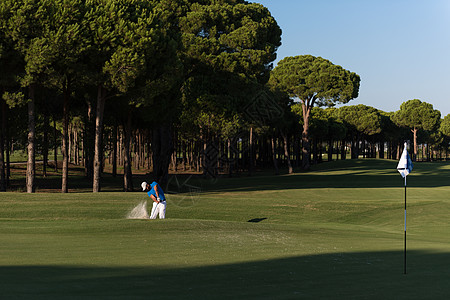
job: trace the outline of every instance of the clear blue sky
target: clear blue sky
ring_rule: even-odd
[[[351,101],[348,105],[365,104],[388,112],[398,110],[402,102],[412,99],[417,99],[430,103],[441,112],[442,118],[450,112],[450,0],[253,0],[268,8],[282,29],[282,44],[279,48],[276,63],[284,57],[308,54],[325,58],[361,76],[361,84],[359,97]]]

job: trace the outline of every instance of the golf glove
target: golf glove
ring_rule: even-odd
[[[161,202],[161,200],[158,196],[157,201],[160,202]]]

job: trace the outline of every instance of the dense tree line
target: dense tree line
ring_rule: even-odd
[[[363,105],[334,108],[334,104],[347,103],[358,96],[360,79],[358,75],[322,58],[305,55],[285,58],[273,69],[277,49],[281,44],[281,30],[268,10],[262,5],[239,0],[125,0],[5,0],[0,3],[0,88],[1,100],[0,161],[0,190],[5,191],[8,185],[11,153],[17,149],[27,149],[27,193],[35,190],[35,154],[42,154],[44,177],[51,159],[57,169],[58,151],[62,152],[61,191],[68,192],[70,163],[84,166],[86,176],[92,179],[93,192],[101,191],[101,175],[107,161],[114,177],[118,175],[118,166],[123,167],[124,191],[132,191],[132,168],[152,170],[154,177],[163,184],[168,181],[168,169],[201,172],[206,176],[244,172],[252,173],[255,169],[288,167],[290,173],[296,168],[309,169],[311,165],[327,160],[364,157],[398,158],[404,140],[413,140],[415,159],[420,157],[418,150],[422,144],[422,159],[446,155],[450,133],[450,119],[444,118],[429,104],[416,99],[404,102],[398,112],[388,113]],[[51,149],[54,155],[53,159],[48,157]]]

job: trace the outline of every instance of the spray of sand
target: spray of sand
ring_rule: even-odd
[[[149,219],[149,217],[147,209],[147,201],[143,201],[140,203],[129,212],[128,213],[126,217],[128,219]]]

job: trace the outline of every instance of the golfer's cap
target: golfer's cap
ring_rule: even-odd
[[[143,182],[142,181],[141,186],[144,192],[146,190],[147,182]]]

